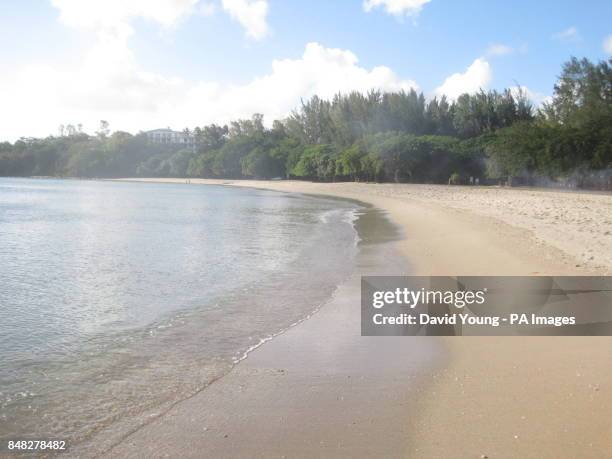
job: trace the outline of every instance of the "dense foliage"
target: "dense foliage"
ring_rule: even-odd
[[[493,91],[465,94],[452,103],[444,97],[429,100],[414,91],[394,93],[352,93],[325,100],[315,97],[305,102],[285,120],[275,122],[267,129],[261,115],[232,122],[227,126],[210,125],[191,131],[196,141],[196,148],[187,150],[171,145],[149,144],[145,134],[110,133],[106,121],[94,137],[73,126],[61,126],[60,136],[41,139],[21,139],[14,143],[0,143],[0,176],[21,176],[117,177],[121,176],[257,178],[292,177],[325,181],[340,180],[384,181],[432,183],[466,182],[469,177],[546,177],[555,179],[612,167],[612,60],[595,63],[574,58],[564,65],[550,102],[536,111],[522,91]]]

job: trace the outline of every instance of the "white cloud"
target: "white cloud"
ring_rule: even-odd
[[[521,91],[533,104],[536,109],[542,107],[543,104],[551,101],[552,97],[546,94],[530,90],[527,86],[514,86],[509,88],[513,95],[517,97]]]
[[[464,93],[473,93],[477,92],[481,89],[487,89],[492,79],[492,70],[490,64],[483,58],[478,58],[468,67],[464,73],[456,73],[448,77],[441,86],[434,90],[437,96],[445,95],[451,99],[455,99]]]
[[[515,52],[514,48],[511,47],[506,45],[497,43],[498,44],[493,44],[488,47],[486,53],[487,55],[492,56],[501,56],[511,54]]]
[[[166,27],[174,26],[183,18],[192,13],[194,7],[198,0],[51,0],[52,5],[60,10],[60,21],[69,26],[94,29],[99,31],[126,36],[133,32],[129,22],[138,16],[158,23]]]
[[[577,42],[581,40],[581,37],[576,27],[572,26],[564,30],[553,35],[553,39],[564,42]]]
[[[612,34],[607,36],[603,43],[603,48],[606,53],[607,54],[611,56],[612,56]]]
[[[398,17],[409,16],[417,16],[421,11],[424,6],[432,0],[364,0],[363,7],[366,12],[369,12],[378,7],[383,7],[387,13]]]
[[[167,28],[177,25],[181,20],[194,13],[198,13],[203,16],[212,16],[216,11],[216,4],[210,1],[203,1],[197,9],[196,7],[200,0],[50,0],[53,6],[60,10],[60,21],[68,26],[92,29],[102,34],[126,38],[132,34],[133,30],[130,24],[135,18],[143,18],[158,23]],[[223,9],[235,20],[243,26],[248,36],[254,39],[261,39],[269,33],[267,18],[269,7],[267,0],[222,0]]]
[[[375,67],[369,70],[359,66],[357,57],[351,51],[324,47],[317,43],[308,43],[300,59],[273,60],[271,73],[258,78],[243,86],[231,86],[200,84],[194,89],[201,99],[205,99],[209,105],[208,121],[214,120],[216,115],[225,120],[241,116],[249,116],[255,112],[262,112],[269,118],[282,118],[298,105],[301,98],[308,98],[314,95],[329,99],[339,92],[346,93],[352,91],[366,92],[372,89],[378,89],[390,91],[407,90],[418,87],[414,81],[400,79],[389,67]]]
[[[267,17],[269,6],[267,0],[222,0],[222,4],[224,9],[233,19],[237,21],[243,26],[248,37],[256,40],[260,40],[269,34],[269,28],[267,22]]]
[[[213,16],[216,12],[217,8],[215,4],[211,2],[205,2],[200,5],[199,10],[200,14],[205,17]]]
[[[251,116],[255,112],[263,113],[269,121],[287,116],[299,103],[301,98],[308,98],[316,94],[327,99],[339,92],[359,91],[364,92],[373,89],[392,91],[418,88],[415,82],[401,78],[388,67],[363,68],[359,65],[357,57],[351,51],[324,47],[316,43],[308,43],[301,58],[274,60],[270,72],[243,85],[226,84],[217,82],[192,81],[150,73],[140,68],[124,40],[117,37],[103,37],[75,68],[27,67],[11,78],[0,76],[0,97],[4,108],[0,113],[0,139],[15,139],[23,135],[45,136],[56,133],[59,123],[82,123],[90,133],[96,128],[100,119],[108,120],[113,130],[127,130],[133,132],[167,126],[181,128]]]
[[[85,131],[93,132],[101,119],[109,120],[112,130],[125,130],[133,132],[166,126],[181,128],[251,116],[255,112],[264,114],[269,121],[287,116],[300,103],[300,99],[318,95],[327,99],[340,92],[379,90],[392,91],[418,88],[414,81],[401,78],[388,67],[365,68],[359,65],[357,56],[348,50],[327,48],[317,43],[309,43],[300,58],[274,60],[269,73],[241,85],[211,81],[191,81],[178,77],[150,72],[140,66],[129,46],[129,36],[134,33],[130,22],[139,17],[147,18],[165,27],[172,27],[189,14],[202,14],[195,0],[91,0],[83,7],[84,0],[51,0],[60,12],[60,22],[73,27],[86,28],[97,33],[97,41],[84,55],[74,58],[71,65],[29,65],[8,73],[0,73],[0,99],[4,103],[0,115],[0,139],[14,140],[22,136],[44,136],[57,133],[58,124],[83,124]],[[260,24],[251,30],[251,35],[260,36],[267,27]]]

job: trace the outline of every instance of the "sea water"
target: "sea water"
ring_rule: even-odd
[[[0,183],[0,439],[65,439],[75,444],[105,430],[128,431],[196,393],[227,372],[252,349],[311,314],[332,295],[337,285],[351,273],[357,249],[357,235],[353,223],[361,208],[354,203],[308,196],[218,186],[66,180],[1,178]]]

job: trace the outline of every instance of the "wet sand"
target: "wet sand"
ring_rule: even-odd
[[[361,241],[356,272],[335,293],[332,299],[308,319],[253,351],[229,373],[196,395],[174,406],[171,410],[134,432],[127,434],[121,442],[105,452],[104,457],[212,457],[216,458],[325,457],[358,457],[365,456],[402,457],[408,448],[413,419],[404,415],[417,410],[416,393],[424,393],[426,387],[421,378],[444,364],[446,353],[439,342],[411,337],[360,337],[360,279],[362,273],[407,273],[408,268],[403,258],[397,256],[395,242],[401,234],[377,209],[369,209],[356,223]],[[74,456],[87,456],[99,453],[96,437],[72,452]]]
[[[328,315],[341,314],[349,321],[359,321],[356,279],[340,289],[333,302],[305,322],[256,350],[229,375],[160,419],[127,438],[110,453],[125,456],[176,455],[224,457],[315,457],[442,457],[539,458],[608,457],[612,448],[612,429],[609,419],[612,411],[612,348],[610,338],[403,338],[389,340],[360,338],[357,325],[335,328],[346,340],[323,340],[319,330]],[[191,180],[191,183],[220,183],[326,195],[362,200],[388,212],[391,219],[403,229],[404,238],[392,247],[410,259],[409,272],[419,274],[455,275],[604,274],[612,269],[608,239],[612,226],[612,199],[609,195],[523,190],[478,189],[400,185],[316,184],[302,182],[206,181]],[[450,357],[445,365],[428,365],[437,346],[442,345]],[[307,350],[305,360],[292,359],[292,346]],[[353,368],[348,374],[340,371],[345,363]]]

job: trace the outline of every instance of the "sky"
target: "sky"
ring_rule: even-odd
[[[0,3],[0,141],[59,134],[59,124],[81,124],[86,132],[95,133],[101,119],[109,121],[111,130],[139,131],[167,127],[179,130],[263,113],[268,124],[285,117],[304,100],[316,94],[327,99],[338,92],[379,90],[388,91],[416,89],[429,98],[444,95],[452,99],[467,91],[523,87],[537,105],[551,96],[561,65],[573,55],[598,61],[612,57],[612,1],[493,0],[308,0],[15,0]]]

